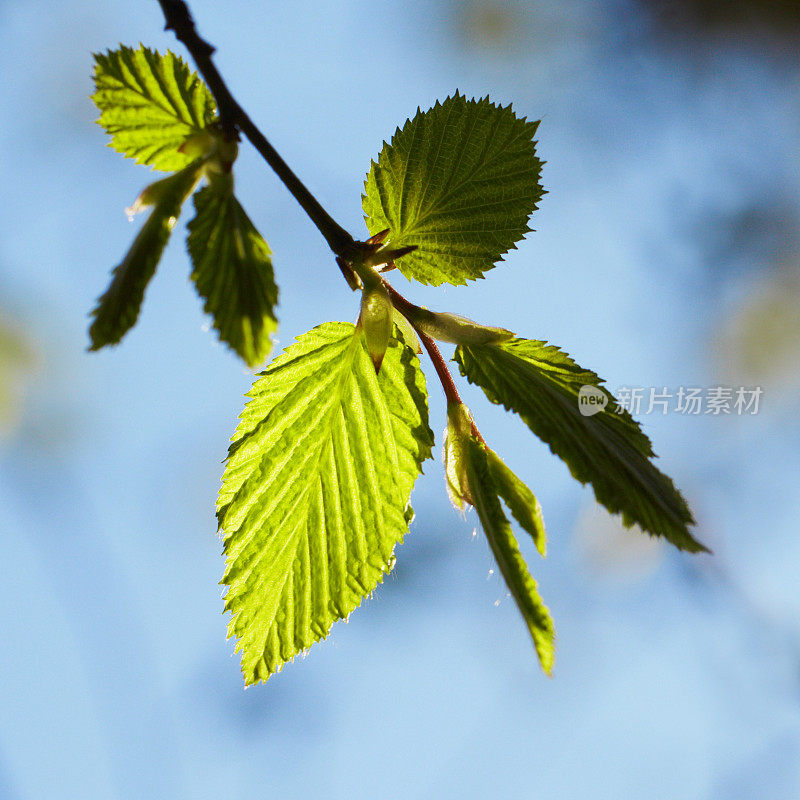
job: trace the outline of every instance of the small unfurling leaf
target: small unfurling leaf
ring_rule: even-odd
[[[368,351],[372,360],[376,373],[380,371],[381,364],[394,326],[393,314],[394,310],[387,289],[380,283],[363,291],[362,295],[360,321]]]
[[[475,432],[471,415],[467,407],[459,402],[448,405],[448,424],[445,442],[445,468],[450,498],[459,509],[466,503],[474,506],[499,568],[529,630],[543,670],[550,675],[553,666],[555,632],[551,617],[539,594],[536,582],[531,576],[501,505],[500,496],[505,500],[518,522],[531,533],[540,551],[544,553],[544,529],[538,502],[530,491]]]
[[[153,208],[122,262],[113,271],[113,279],[107,291],[99,298],[97,306],[92,313],[94,319],[89,330],[91,341],[90,350],[97,350],[107,345],[117,344],[137,320],[146,287],[153,276],[159,261],[185,201],[191,193],[202,175],[203,161],[199,160],[173,175],[153,183],[142,192],[128,212],[134,213],[151,204]]]

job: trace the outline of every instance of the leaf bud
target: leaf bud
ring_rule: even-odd
[[[447,425],[444,436],[443,457],[448,495],[454,507],[463,511],[465,502],[474,506],[472,493],[469,486],[466,461],[468,457],[467,446],[469,439],[472,435],[473,421],[469,410],[464,403],[449,403],[447,411]]]
[[[465,317],[453,313],[432,312],[426,309],[421,309],[414,321],[422,331],[435,339],[455,344],[472,345],[481,345],[504,341],[513,338],[514,334],[507,329],[479,324]]]
[[[387,289],[380,283],[362,291],[362,297],[360,323],[364,334],[366,345],[377,374],[378,374],[393,328],[393,307]]]

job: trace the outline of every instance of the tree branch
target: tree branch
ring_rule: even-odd
[[[358,288],[348,262],[365,246],[377,248],[387,232],[383,232],[366,243],[356,242],[350,234],[336,223],[290,168],[234,98],[213,62],[212,58],[215,48],[198,34],[192,15],[185,0],[158,0],[166,22],[165,29],[173,31],[177,39],[184,44],[213,95],[219,110],[221,127],[226,138],[233,140],[238,139],[238,131],[244,134],[278,176],[325,238],[352,289]],[[380,278],[390,294],[393,304],[415,329],[431,360],[443,388],[448,404],[463,402],[444,359],[435,341],[415,324],[412,318],[419,307],[407,300],[386,281]],[[473,434],[481,437],[473,422]],[[403,254],[401,250],[393,254],[397,257]]]
[[[184,44],[213,95],[219,108],[221,128],[228,139],[238,139],[237,130],[243,133],[273,170],[298,202],[326,240],[332,251],[339,256],[345,256],[351,252],[354,241],[353,237],[330,216],[302,182],[294,173],[234,98],[213,62],[212,58],[215,48],[198,34],[190,11],[184,0],[158,0],[166,22],[165,29],[173,31],[177,39]]]

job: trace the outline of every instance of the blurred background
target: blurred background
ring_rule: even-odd
[[[221,610],[222,562],[213,509],[222,463],[251,375],[217,342],[190,284],[181,223],[147,295],[139,323],[118,348],[87,355],[87,315],[139,226],[123,214],[151,174],[107,148],[91,101],[92,53],[121,43],[183,50],[165,33],[157,2],[52,3],[40,0],[0,0],[0,179],[0,501],[3,535],[0,667],[0,797],[10,800],[42,798],[388,797],[792,800],[800,796],[800,539],[798,535],[800,343],[800,71],[800,10],[797,2],[722,2],[423,0],[404,2],[191,2],[200,31],[218,47],[217,63],[239,101],[338,221],[359,237],[365,232],[359,204],[364,173],[397,124],[455,91],[494,98],[537,120],[546,194],[527,240],[477,286],[428,290],[394,279],[413,300],[552,341],[616,387],[762,387],[758,414],[639,414],[665,469],[688,496],[713,557],[684,555],[621,528],[522,425],[467,386],[463,392],[488,440],[532,487],[543,505],[550,541],[546,562],[522,542],[557,624],[559,647],[554,679],[542,676],[523,625],[497,574],[473,512],[462,518],[446,500],[440,462],[429,462],[412,499],[418,514],[387,583],[326,641],[263,685],[245,690]],[[327,319],[355,320],[357,307],[320,236],[266,166],[244,145],[236,172],[239,197],[273,249],[281,292],[279,345]],[[431,385],[431,423],[438,436],[445,422],[437,386]]]

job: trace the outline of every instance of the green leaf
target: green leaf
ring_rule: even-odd
[[[425,112],[420,112],[395,133],[390,145],[385,143],[377,161],[372,163],[362,198],[366,224],[372,235],[389,227],[391,248],[417,245],[417,250],[397,260],[397,267],[406,277],[437,286],[445,282],[458,285],[482,276],[530,230],[527,223],[544,191],[539,182],[541,167],[533,140],[538,124],[516,116],[510,107],[497,106],[487,99],[469,100],[457,93]]]
[[[192,278],[200,295],[205,299],[204,310],[211,314],[220,339],[226,343],[251,367],[261,364],[271,350],[270,334],[278,328],[274,309],[278,295],[273,273],[270,249],[232,193],[232,185],[213,180],[210,185],[195,194],[193,199],[197,214],[188,226],[189,233],[187,243],[193,266]]]
[[[539,505],[532,493],[485,443],[477,432],[470,410],[461,402],[449,402],[447,412],[447,423],[443,456],[448,492],[454,505],[461,510],[466,502],[475,507],[498,565],[529,629],[541,664],[546,673],[551,674],[554,657],[554,628],[552,620],[538,593],[537,585],[528,571],[499,500],[503,498],[517,520],[532,536],[540,553],[544,556],[545,534]]]
[[[178,151],[186,140],[207,128],[214,121],[215,105],[212,95],[200,79],[180,57],[168,52],[164,55],[142,46],[137,50],[122,46],[117,50],[94,54],[96,63],[94,77],[96,90],[92,98],[101,112],[98,122],[112,138],[111,147],[125,155],[160,170],[171,171],[186,167],[195,156]]]
[[[541,507],[537,499],[529,489],[493,450],[487,449],[487,463],[490,475],[498,493],[503,499],[516,520],[531,536],[541,556],[546,556],[546,536]]]
[[[423,351],[421,345],[415,331],[406,318],[395,309],[394,308],[392,317],[395,325],[395,335],[407,344],[412,347],[415,353],[419,354]]]
[[[97,306],[92,313],[94,320],[89,329],[91,341],[90,350],[97,350],[106,345],[117,344],[137,320],[146,287],[154,274],[158,263],[186,199],[202,175],[203,161],[198,160],[182,170],[147,187],[133,206],[137,209],[146,205],[154,206],[122,262],[114,268],[112,281],[106,292],[99,298]]]
[[[273,361],[253,386],[230,451],[218,502],[218,514],[225,541],[227,593],[224,606],[232,613],[228,634],[236,637],[246,683],[262,681],[315,642],[327,636],[334,621],[347,618],[392,567],[394,548],[403,538],[413,514],[407,500],[423,462],[431,454],[432,436],[427,423],[427,398],[424,379],[414,351],[392,338],[377,376],[359,331],[347,323],[326,323],[305,334]]]
[[[469,436],[465,443],[465,473],[473,503],[501,573],[527,625],[543,670],[548,674],[552,673],[555,645],[555,633],[553,621],[539,594],[537,584],[530,574],[499,500],[500,489],[495,480],[496,470],[490,466],[492,452],[473,436]]]
[[[654,456],[649,439],[627,412],[616,413],[616,402],[597,375],[578,366],[566,353],[541,341],[514,339],[506,342],[477,346],[458,346],[454,356],[464,376],[483,389],[489,400],[517,413],[534,433],[549,445],[552,452],[564,460],[574,477],[582,483],[591,482],[598,501],[613,513],[620,513],[626,527],[636,523],[650,534],[664,537],[679,548],[693,552],[707,550],[689,532],[688,528],[694,521],[687,504],[670,479],[656,468],[651,460]],[[609,401],[605,410],[585,416],[579,411],[579,393],[582,386],[595,387],[606,395]]]

